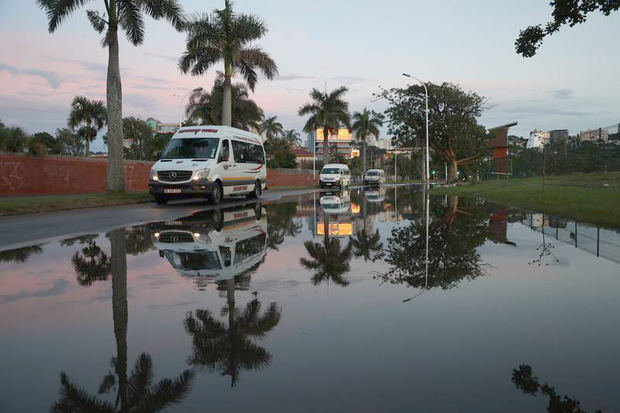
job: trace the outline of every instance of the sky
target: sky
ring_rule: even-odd
[[[423,1],[411,0],[359,1],[236,0],[234,4],[235,11],[259,15],[268,25],[269,33],[257,43],[273,57],[279,67],[279,77],[272,81],[261,78],[252,97],[269,116],[277,116],[286,129],[302,129],[305,120],[297,115],[298,107],[310,100],[308,95],[311,88],[331,89],[347,86],[351,112],[366,108],[382,111],[388,106],[385,101],[373,101],[373,94],[382,88],[405,87],[409,80],[401,75],[408,72],[425,81],[454,83],[488,98],[488,106],[479,121],[488,128],[515,121],[520,122],[510,133],[527,137],[531,130],[569,129],[571,134],[587,129],[609,126],[620,122],[620,78],[617,74],[620,58],[617,42],[620,36],[620,13],[606,17],[595,13],[582,25],[564,28],[546,40],[535,58],[525,59],[514,52],[514,41],[522,28],[550,20],[551,8],[546,0],[451,0]],[[0,120],[7,125],[23,127],[27,132],[50,131],[65,126],[71,100],[76,95],[105,100],[107,49],[101,48],[101,37],[89,24],[84,10],[103,7],[103,0],[92,0],[69,18],[52,34],[48,33],[46,15],[33,0],[0,0]],[[124,116],[153,117],[165,122],[180,121],[188,92],[197,87],[211,88],[218,66],[204,76],[183,75],[176,64],[184,49],[185,35],[174,30],[167,22],[147,18],[145,42],[136,48],[123,38],[120,45]],[[209,12],[223,6],[223,0],[181,0],[185,13]],[[93,150],[103,149],[101,140],[93,144]]]

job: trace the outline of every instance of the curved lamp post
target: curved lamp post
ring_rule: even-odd
[[[425,150],[426,154],[425,161],[425,184],[428,186],[430,182],[429,167],[429,123],[428,116],[429,118],[428,99],[428,92],[427,87],[425,83],[419,79],[406,73],[403,73],[403,76],[410,78],[417,81],[424,87],[425,93],[425,111],[426,131],[426,135]]]

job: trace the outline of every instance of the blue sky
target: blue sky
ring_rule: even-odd
[[[259,82],[253,97],[268,115],[277,115],[287,128],[301,129],[304,120],[296,115],[297,108],[308,100],[308,92],[313,87],[329,89],[344,85],[350,89],[348,96],[353,112],[367,107],[379,111],[385,108],[385,102],[372,102],[372,93],[380,89],[407,85],[401,72],[408,72],[424,80],[457,83],[488,98],[489,107],[480,119],[487,128],[515,120],[520,123],[511,132],[525,136],[533,129],[568,128],[572,134],[584,129],[620,123],[620,79],[617,75],[620,59],[617,41],[620,37],[620,14],[609,16],[593,15],[587,23],[563,30],[546,40],[536,57],[528,60],[514,54],[514,41],[521,29],[531,24],[544,23],[550,18],[551,8],[545,0],[495,0],[383,1],[315,1],[237,0],[235,10],[257,14],[267,22],[271,32],[259,43],[279,63],[280,79]],[[100,37],[90,26],[83,10],[77,12],[53,34],[47,33],[46,17],[33,0],[0,0],[0,118],[5,124],[22,126],[30,132],[45,130],[52,132],[65,124],[70,102],[76,94],[104,100],[107,50],[100,47]],[[182,112],[182,95],[199,85],[210,89],[215,72],[199,77],[182,75],[175,64],[184,47],[184,37],[164,22],[147,20],[145,44],[137,48],[122,40],[121,49],[125,116],[155,117],[163,121],[178,121]],[[188,14],[223,6],[223,1],[188,0],[181,3]],[[92,0],[90,8],[101,8],[103,0]]]

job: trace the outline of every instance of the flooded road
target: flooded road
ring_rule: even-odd
[[[477,412],[620,411],[617,373],[620,367],[620,231],[589,226],[535,213],[495,206],[480,200],[451,197],[432,198],[428,203],[423,193],[405,186],[295,196],[272,203],[252,203],[196,213],[183,218],[92,234],[0,252],[0,412],[49,411],[52,407],[71,411],[82,405],[86,411],[185,411],[234,412],[243,410],[295,412],[370,411]]]

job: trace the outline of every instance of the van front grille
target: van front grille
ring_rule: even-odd
[[[158,171],[158,177],[160,181],[169,182],[178,182],[189,181],[192,175],[192,171]]]
[[[194,242],[192,235],[185,232],[162,232],[159,237],[159,241],[163,243],[175,243]]]

